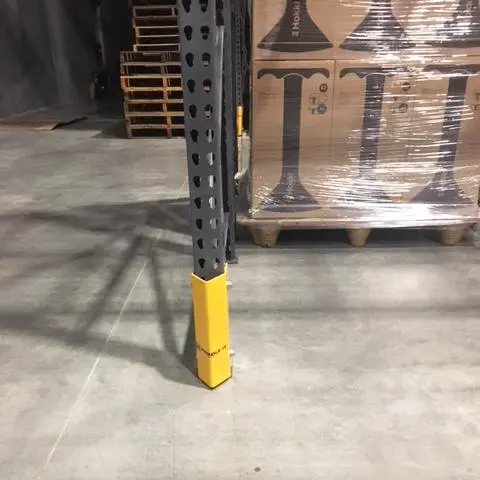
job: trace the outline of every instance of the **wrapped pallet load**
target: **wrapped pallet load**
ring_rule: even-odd
[[[477,150],[480,138],[480,10],[477,2],[472,0],[355,0],[253,0],[252,141],[249,209],[238,218],[250,227],[258,243],[273,245],[279,230],[289,228],[346,228],[353,244],[364,245],[371,228],[432,227],[440,229],[443,243],[456,243],[469,225],[479,220],[478,199],[480,180],[480,160]]]

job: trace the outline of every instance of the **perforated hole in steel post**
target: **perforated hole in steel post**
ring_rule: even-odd
[[[191,79],[190,78],[187,82],[187,86],[190,93],[194,93],[195,92],[195,88],[196,84],[195,80]]]
[[[186,53],[185,59],[189,67],[193,67],[194,63],[194,54],[192,53],[188,53],[187,55]]]
[[[212,82],[211,80],[207,78],[208,79],[204,79],[203,84],[203,89],[205,93],[210,93],[212,88]]]
[[[213,143],[214,137],[214,130],[212,129],[207,129],[205,133],[208,143]]]
[[[217,180],[221,167],[217,164],[214,153],[219,148],[221,117],[216,118],[221,110],[215,91],[217,80],[212,67],[217,58],[213,53],[216,49],[216,21],[221,23],[223,12],[217,10],[224,0],[181,0],[178,4],[181,33],[182,59],[185,111],[185,128],[189,158],[189,167],[193,228],[193,241],[195,260],[194,269],[201,278],[208,279],[215,277],[223,266],[223,247],[224,235],[221,211],[222,199],[218,196],[222,193],[217,190]]]
[[[191,8],[191,4],[192,0],[182,0],[182,5],[185,12],[190,13]]]
[[[190,134],[192,141],[196,143],[198,139],[199,134],[197,130],[196,131],[195,129],[190,131]]]
[[[207,40],[209,36],[210,30],[210,28],[206,25],[205,25],[201,27],[200,30],[202,37],[203,40]]]
[[[185,37],[189,42],[192,38],[193,32],[193,28],[189,25],[187,25],[184,27],[184,31]]]
[[[196,105],[190,105],[189,110],[190,114],[192,118],[196,118],[197,113],[197,109]]]

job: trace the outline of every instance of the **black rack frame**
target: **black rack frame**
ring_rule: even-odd
[[[185,134],[187,151],[191,212],[193,251],[193,295],[198,369],[199,377],[212,388],[226,380],[230,375],[228,335],[228,303],[226,299],[226,265],[237,261],[235,238],[236,213],[235,177],[238,167],[237,112],[243,100],[247,67],[245,49],[245,18],[247,14],[246,0],[178,0],[179,29],[185,116]],[[228,357],[228,369],[225,363],[225,349]],[[222,305],[219,312],[211,305]],[[226,335],[217,333],[227,331]],[[223,355],[223,361],[217,361]]]

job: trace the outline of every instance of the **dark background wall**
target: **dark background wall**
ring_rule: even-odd
[[[115,89],[118,93],[120,89],[119,75],[120,65],[120,51],[132,50],[133,35],[131,17],[131,9],[129,0],[103,0],[101,9],[102,19],[102,25],[104,34],[105,46],[106,65]]]
[[[92,75],[96,68],[95,47],[95,9],[93,0],[0,0],[0,116],[6,116],[34,109],[61,104],[85,103],[89,100]],[[128,0],[103,0],[102,9],[107,65],[114,84],[118,84],[119,53],[121,49],[129,49],[131,40]]]

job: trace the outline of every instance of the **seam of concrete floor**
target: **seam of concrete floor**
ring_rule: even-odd
[[[66,419],[43,465],[38,471],[36,475],[37,480],[40,480],[47,469],[57,449],[68,429],[70,422],[74,417],[80,405],[88,393],[88,387],[105,352],[107,351],[108,345],[122,318],[125,310],[137,285],[147,266],[148,262],[148,257],[143,264],[130,290],[114,323],[113,324],[101,350],[96,358],[78,395],[72,406]],[[179,200],[188,181],[188,175],[177,193],[174,200]],[[157,232],[150,248],[150,252],[154,249],[161,233]]]

